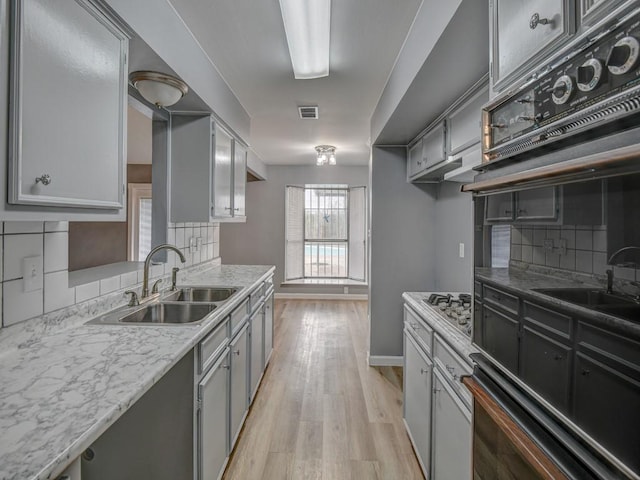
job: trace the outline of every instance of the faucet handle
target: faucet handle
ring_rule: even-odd
[[[153,285],[152,288],[152,292],[150,293],[154,294],[159,293],[159,286],[162,282],[162,279],[158,279]]]
[[[177,274],[180,269],[177,267],[173,267],[172,270],[172,274],[171,281],[172,279],[171,291],[173,291],[177,290],[176,284],[177,282]]]
[[[140,305],[138,297],[137,292],[136,292],[132,290],[129,290],[124,292],[125,295],[131,295],[131,297],[128,303],[128,306],[132,306],[131,307]]]

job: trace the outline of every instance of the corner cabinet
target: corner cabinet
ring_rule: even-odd
[[[127,75],[128,35],[107,13],[88,0],[63,0],[55,2],[43,0],[18,0],[11,3],[12,44],[11,59],[9,122],[8,203],[16,205],[49,206],[118,210],[123,209],[125,196]]]
[[[171,222],[219,222],[246,221],[245,204],[246,162],[247,150],[243,145],[217,123],[210,115],[194,114],[173,114],[171,118]]]

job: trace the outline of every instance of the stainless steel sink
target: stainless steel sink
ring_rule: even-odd
[[[235,287],[183,287],[178,290],[167,294],[164,298],[165,301],[187,302],[220,302],[225,301],[232,297],[240,288]]]
[[[120,309],[90,321],[88,324],[130,324],[149,325],[172,324],[189,324],[198,322],[206,317],[218,307],[214,304],[200,303],[154,303],[146,305],[130,308]]]
[[[613,293],[608,293],[604,290],[588,288],[553,288],[549,289],[534,289],[534,291],[562,300],[572,303],[589,306],[622,305],[635,305],[634,300],[625,296]]]

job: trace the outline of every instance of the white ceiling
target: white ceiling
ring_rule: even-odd
[[[311,165],[315,162],[313,146],[320,144],[331,144],[337,147],[338,163],[342,165],[367,165],[369,157],[370,118],[383,90],[391,70],[422,0],[334,0],[332,4],[330,76],[321,79],[301,80],[294,79],[278,0],[170,0],[236,95],[251,118],[251,147],[266,164]],[[319,105],[320,120],[301,120],[298,116],[297,105]]]

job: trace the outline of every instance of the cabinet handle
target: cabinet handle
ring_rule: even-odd
[[[241,352],[240,353],[240,349],[236,350],[233,352],[233,353],[239,356]]]
[[[555,354],[554,356],[554,360],[560,360],[564,359],[564,356],[560,354]]]
[[[410,326],[415,330],[419,330],[420,328],[419,324],[415,323],[410,323]]]
[[[455,368],[451,366],[447,365],[445,366],[447,370],[452,376],[454,380],[458,380],[458,376],[455,372]]]
[[[585,376],[589,376],[590,372],[591,371],[587,369],[583,369],[581,373],[581,375]]]
[[[433,391],[434,394],[436,394],[442,390],[438,388],[434,388]]]
[[[224,207],[224,209],[230,211],[231,209],[231,207]]]
[[[519,215],[526,214],[527,212],[527,210],[525,209],[519,209],[518,212]]]
[[[235,210],[233,211],[238,211],[241,209],[238,207],[233,209]]]
[[[230,366],[225,364],[221,365],[221,368],[224,369],[229,370],[230,368]]]
[[[41,183],[45,186],[49,185],[51,182],[51,176],[48,174],[44,174],[39,177],[36,177],[35,181],[36,185],[37,183]]]
[[[505,210],[505,214],[509,215],[512,214],[512,210]]]
[[[420,371],[421,374],[424,374],[429,373],[429,369],[425,369],[421,368]]]
[[[531,17],[529,23],[529,25],[530,29],[535,30],[539,24],[546,25],[548,24],[553,25],[553,21],[546,18],[541,18],[539,14],[540,13],[534,13]]]
[[[491,128],[500,129],[506,128],[506,125],[502,123],[492,123],[488,126]]]

